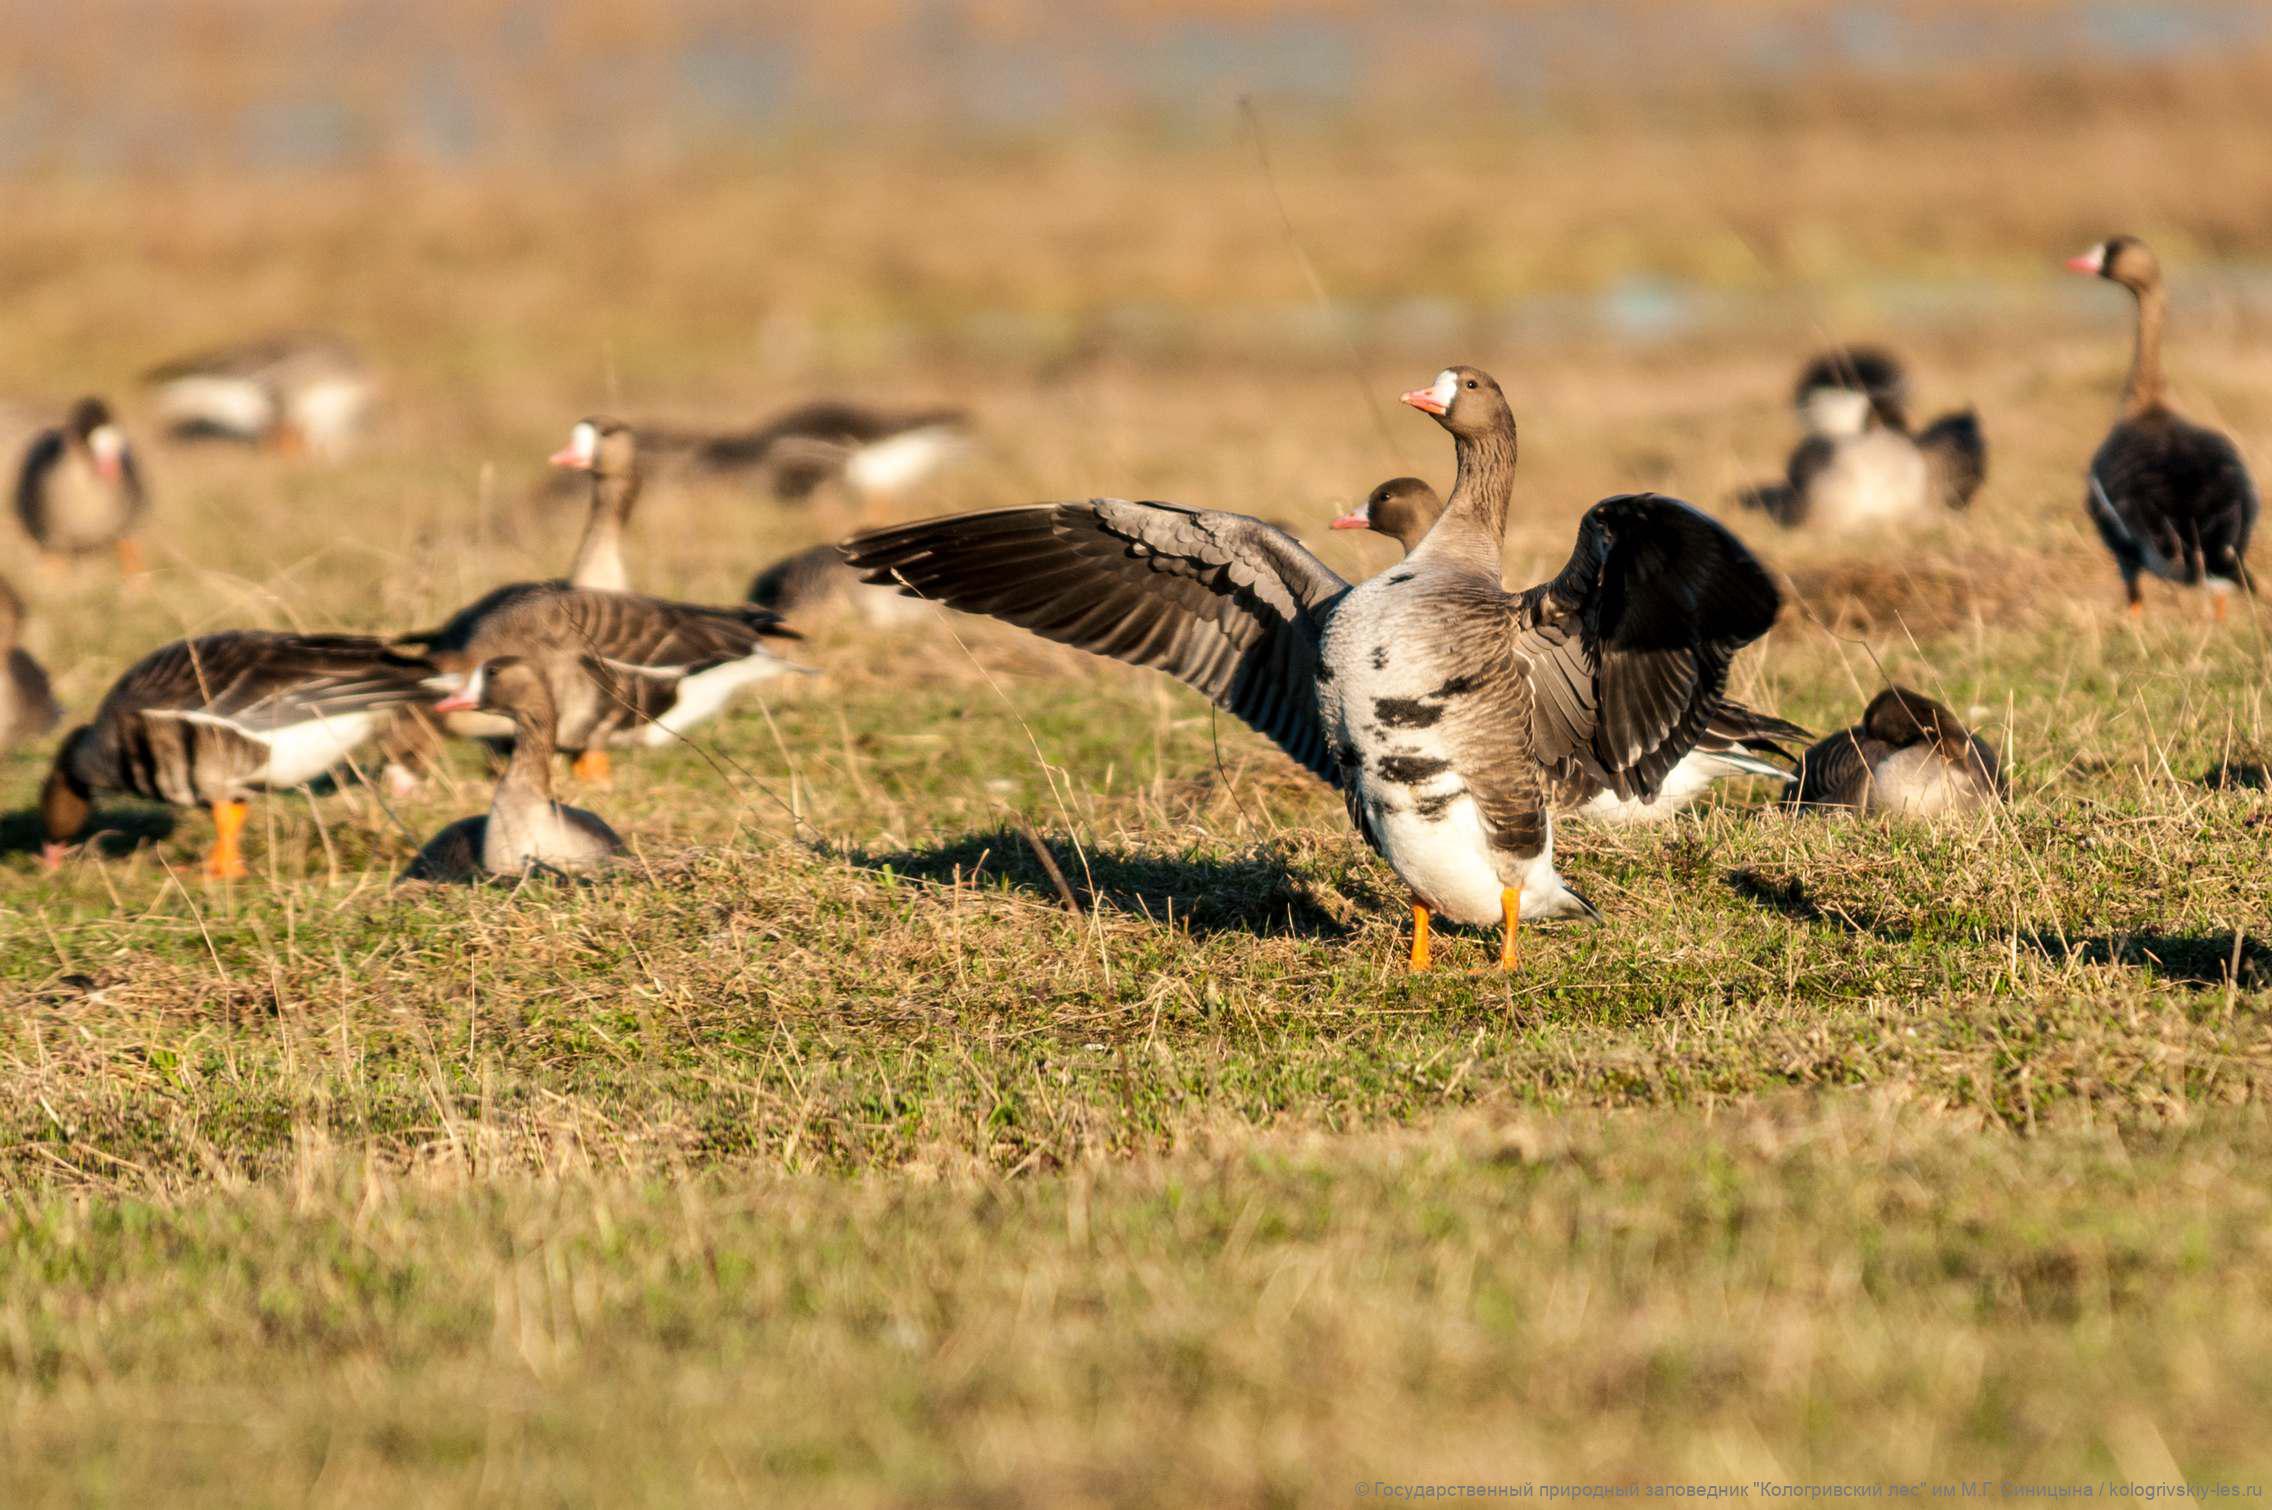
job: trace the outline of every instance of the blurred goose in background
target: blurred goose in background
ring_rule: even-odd
[[[797,407],[745,431],[708,431],[663,425],[638,425],[646,456],[657,474],[700,477],[753,476],[782,502],[804,502],[825,483],[841,483],[858,499],[886,497],[914,488],[969,450],[971,439],[966,415],[951,408],[897,411],[824,400]]]
[[[630,579],[622,554],[623,536],[640,489],[639,446],[630,428],[601,416],[580,421],[572,430],[568,444],[550,458],[552,467],[590,475],[590,512],[566,579],[566,585],[608,591],[629,591]]]
[[[2121,572],[2130,613],[2144,610],[2139,580],[2146,571],[2175,584],[2208,587],[2220,620],[2232,589],[2254,592],[2245,557],[2260,504],[2253,481],[2235,445],[2225,435],[2177,416],[2169,404],[2161,351],[2168,302],[2159,261],[2143,241],[2118,235],[2067,261],[2069,269],[2115,282],[2133,293],[2136,309],[2135,351],[2117,422],[2091,460],[2085,505]]]
[[[46,733],[60,721],[62,710],[53,695],[49,678],[36,660],[19,645],[23,614],[21,601],[7,580],[0,578],[0,750],[5,750]]]
[[[583,780],[603,784],[611,778],[610,746],[663,746],[719,712],[740,690],[783,673],[808,669],[772,654],[768,641],[799,638],[776,614],[754,607],[711,607],[549,583],[525,583],[499,588],[436,629],[397,637],[396,644],[419,645],[463,694],[483,663],[506,655],[525,661],[543,678],[554,710],[553,743],[574,758],[575,773]],[[444,701],[445,710],[465,707],[463,695]]]
[[[1936,503],[1951,509],[1967,508],[1986,476],[1986,444],[1975,412],[1971,408],[1942,415],[1916,433],[1908,421],[1908,379],[1897,358],[1875,347],[1851,347],[1818,354],[1804,367],[1794,393],[1794,405],[1807,434],[1790,458],[1785,481],[1747,489],[1738,497],[1746,506],[1759,508],[1786,526],[1817,523],[1835,528],[1854,527],[1918,514]]]
[[[1780,602],[1773,580],[1730,532],[1683,503],[1649,494],[1606,498],[1583,516],[1571,561],[1555,579],[1512,596],[1501,588],[1501,549],[1516,465],[1516,425],[1498,384],[1480,369],[1453,366],[1403,398],[1451,432],[1459,471],[1447,508],[1405,563],[1353,587],[1283,532],[1249,516],[1111,499],[1000,509],[869,531],[845,547],[870,580],[1001,619],[1084,650],[1168,672],[1243,719],[1344,795],[1351,821],[1413,891],[1412,969],[1428,968],[1431,916],[1502,927],[1501,965],[1514,966],[1519,919],[1596,916],[1554,870],[1552,812],[1608,789],[1625,796],[1653,794],[1707,724],[1735,651],[1770,627]]]
[[[177,439],[224,439],[271,445],[286,453],[304,451],[331,460],[347,453],[361,437],[378,393],[375,380],[356,347],[338,335],[322,332],[292,332],[273,335],[169,361],[144,374],[168,431]]]
[[[133,533],[147,512],[148,500],[133,450],[104,400],[90,395],[77,401],[62,422],[39,430],[27,444],[18,473],[16,502],[20,522],[35,543],[52,557],[76,556],[108,548],[115,551],[122,571],[132,577],[144,571],[142,555]]]
[[[557,713],[545,678],[533,665],[509,656],[485,661],[461,690],[439,706],[445,710],[476,707],[510,718],[517,728],[512,756],[494,791],[489,812],[452,823],[424,846],[401,880],[461,881],[518,876],[537,870],[577,873],[592,870],[624,851],[623,842],[603,819],[587,811],[556,802],[552,784],[553,731]]]
[[[1896,686],[1883,691],[1870,703],[1860,724],[1827,737],[1804,754],[1793,804],[1801,808],[1844,808],[1866,813],[1896,813],[1921,816],[1969,810],[2004,800],[2006,786],[1994,750],[1965,727],[1946,706],[1913,690]]]
[[[871,585],[849,564],[837,542],[824,542],[788,555],[760,571],[752,580],[747,595],[748,601],[800,624],[839,609],[851,608],[872,628],[891,628],[914,622],[926,613],[923,605],[889,588]]]
[[[1653,796],[1621,796],[1608,788],[1595,792],[1567,815],[1612,824],[1646,822],[1667,818],[1705,792],[1713,781],[1739,776],[1764,777],[1787,787],[1795,780],[1792,770],[1763,757],[1796,758],[1783,742],[1811,739],[1805,728],[1721,698],[1691,751],[1669,772]],[[1398,541],[1408,556],[1426,536],[1444,510],[1443,501],[1430,484],[1413,476],[1382,482],[1357,509],[1332,521],[1331,529],[1365,529]]]
[[[246,875],[239,844],[250,794],[302,786],[331,770],[378,730],[396,707],[435,696],[433,665],[362,636],[230,631],[167,644],[131,667],[114,683],[91,721],[66,736],[42,792],[41,809],[50,869],[87,828],[96,791],[122,791],[176,806],[209,805],[217,839],[205,865],[208,876],[230,879]]]

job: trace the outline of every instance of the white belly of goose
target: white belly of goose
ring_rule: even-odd
[[[941,425],[915,429],[858,448],[846,463],[845,476],[852,487],[861,492],[888,493],[910,487],[964,451],[966,442],[955,428]]]
[[[255,779],[264,788],[283,789],[305,785],[341,764],[354,750],[373,736],[393,710],[385,709],[341,713],[271,729],[251,728],[207,712],[185,712],[179,715],[184,721],[226,727],[267,748],[267,760]]]
[[[1384,587],[1368,594],[1371,582],[1356,591],[1329,627],[1322,653],[1334,670],[1325,706],[1336,747],[1354,751],[1360,763],[1354,779],[1358,801],[1381,854],[1421,899],[1446,919],[1471,925],[1502,922],[1502,888],[1518,885],[1525,917],[1566,916],[1577,907],[1554,870],[1551,827],[1542,853],[1526,861],[1496,849],[1437,720],[1456,693],[1445,694],[1447,672],[1420,648],[1427,640],[1396,632],[1398,600]]]
[[[1876,430],[1840,442],[1831,462],[1809,485],[1812,511],[1831,523],[1856,526],[1896,518],[1921,510],[1929,500],[1929,471],[1923,454],[1907,436],[1896,431]]]
[[[807,669],[763,651],[743,659],[723,664],[682,678],[676,700],[664,714],[635,732],[637,740],[651,748],[672,744],[687,731],[714,716],[742,689],[790,671]]]

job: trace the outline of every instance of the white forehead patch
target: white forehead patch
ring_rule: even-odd
[[[572,432],[571,441],[572,450],[579,461],[588,464],[595,459],[599,438],[596,426],[587,421],[577,424]]]
[[[2103,272],[2106,264],[2107,244],[2102,242],[2086,250],[2077,260],[2086,261]]]
[[[478,704],[484,694],[486,678],[486,663],[476,667],[466,679],[461,689],[461,695],[472,702]]]
[[[87,443],[90,449],[96,456],[106,459],[115,459],[125,453],[126,445],[123,435],[114,425],[105,424],[97,427],[88,434]]]
[[[1454,370],[1446,369],[1440,372],[1433,386],[1433,398],[1447,410],[1455,399],[1458,389],[1458,380]]]

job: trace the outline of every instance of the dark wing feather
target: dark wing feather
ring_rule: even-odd
[[[1917,445],[1925,457],[1936,496],[1945,505],[1953,509],[1967,508],[1985,479],[1987,470],[1987,445],[1975,411],[1968,409],[1936,417],[1917,437]]]
[[[254,730],[284,727],[308,720],[431,699],[434,665],[370,637],[232,631],[171,643],[124,672],[107,696],[99,717],[118,718],[150,712],[203,712]]]
[[[2118,424],[2092,459],[2090,511],[2110,549],[2132,571],[2153,566],[2149,551],[2180,581],[2196,582],[2204,572],[2247,583],[2245,556],[2259,507],[2255,486],[2237,449],[2225,435],[2156,410]]]
[[[1700,748],[1740,748],[1788,757],[1791,752],[1784,747],[1786,743],[1812,739],[1811,732],[1801,726],[1722,698],[1709,715],[1705,733],[1698,742]]]
[[[1316,707],[1318,646],[1324,620],[1349,585],[1284,532],[1251,517],[1160,503],[1097,499],[981,512],[871,531],[846,542],[843,551],[868,581],[1013,623],[1061,643],[1172,675],[1266,735],[1301,764],[1328,781],[1338,780]]]
[[[1679,500],[1646,494],[1607,498],[1586,513],[1572,557],[1560,576],[1515,598],[1516,646],[1532,680],[1532,749],[1550,777],[1560,782],[1595,781],[1625,797],[1652,795],[1667,773],[1727,711],[1722,697],[1729,664],[1737,650],[1766,631],[1780,607],[1780,594],[1764,568],[1730,531]]]
[[[1860,807],[1866,798],[1874,766],[1891,752],[1891,747],[1856,726],[1826,737],[1801,756],[1798,783],[1790,800],[1797,807]]]

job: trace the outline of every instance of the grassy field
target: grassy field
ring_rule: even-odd
[[[1283,518],[1349,573],[1389,557],[1322,525],[1383,476],[1450,473],[1441,433],[1388,400],[1453,359],[1493,369],[1516,402],[1525,453],[1508,565],[1527,582],[1558,565],[1594,497],[1654,486],[1722,511],[1788,580],[1791,611],[1737,671],[1741,696],[1827,731],[1892,676],[1943,696],[2007,753],[2016,800],[1983,819],[1878,825],[1790,819],[1752,789],[1649,833],[1563,830],[1563,871],[1608,923],[1530,932],[1520,974],[1490,971],[1491,938],[1449,930],[1432,977],[1402,973],[1403,894],[1314,782],[1181,689],[968,620],[892,635],[827,623],[797,653],[820,669],[588,793],[637,857],[595,885],[464,892],[389,886],[424,837],[487,800],[477,751],[407,801],[359,786],[256,808],[245,884],[204,882],[205,820],[116,802],[96,852],[43,875],[30,808],[51,744],[0,764],[0,1499],[735,1500],[1342,1503],[1359,1481],[2219,1480],[2265,1474],[2272,1375],[2271,619],[2156,593],[2136,627],[2080,510],[2080,475],[2128,356],[2123,302],[2047,298],[2057,258],[2118,227],[2163,245],[2181,301],[2171,357],[2182,397],[2272,473],[2272,368],[2259,311],[2186,295],[2188,266],[2266,246],[2272,208],[2221,156],[2265,108],[2210,86],[2083,96],[2057,125],[1912,101],[1876,136],[1803,109],[1675,127],[1613,118],[1460,142],[1298,137],[1277,144],[1281,190],[1323,283],[1353,309],[1425,294],[1442,306],[1333,335],[1246,150],[1075,144],[958,161],[822,157],[590,183],[419,176],[25,186],[0,261],[13,293],[0,381],[27,394],[112,389],[170,350],[265,324],[338,323],[385,362],[391,408],[372,449],[350,465],[148,447],[158,500],[148,589],[12,568],[65,701],[82,715],[129,659],[174,634],[240,624],[401,629],[567,556],[575,514],[531,495],[543,458],[583,411],[737,419],[817,391],[972,406],[986,449],[909,513],[1093,493],[1163,497]],[[1823,542],[1727,512],[1729,489],[1781,465],[1789,371],[1825,335],[1895,341],[1928,408],[1978,403],[1995,453],[1979,506],[1903,540]],[[642,587],[729,601],[772,554],[860,523],[840,498],[795,513],[730,492],[653,489],[630,552]],[[1578,335],[1514,342],[1496,311],[1639,271],[1747,293],[1785,313],[1766,330],[1640,345]],[[2009,317],[1904,328],[1852,289],[1965,275],[2009,290]]]

